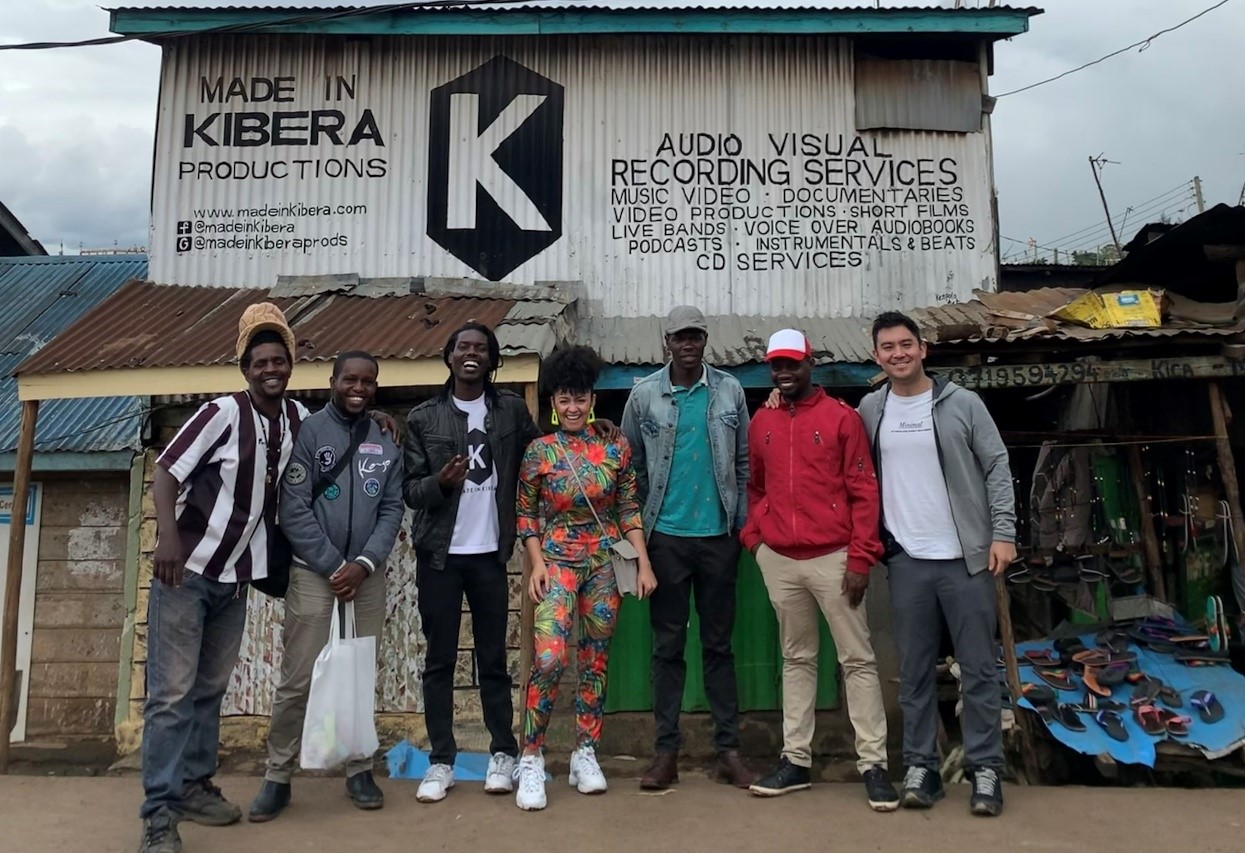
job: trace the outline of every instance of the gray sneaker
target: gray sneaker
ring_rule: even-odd
[[[143,834],[138,853],[181,853],[182,849],[181,839],[177,827],[177,816],[168,809],[162,809],[143,821]]]
[[[240,808],[226,800],[219,788],[211,784],[209,779],[189,784],[183,794],[183,798],[178,808],[182,818],[207,826],[226,826],[238,822],[242,815]]]

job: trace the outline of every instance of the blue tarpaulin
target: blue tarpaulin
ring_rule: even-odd
[[[1139,647],[1134,644],[1128,648],[1137,655],[1137,664],[1143,672],[1158,678],[1180,692],[1184,706],[1173,711],[1191,718],[1188,737],[1147,735],[1136,722],[1130,708],[1119,712],[1129,739],[1123,743],[1110,738],[1089,713],[1079,715],[1086,725],[1086,732],[1074,732],[1055,722],[1048,724],[1049,731],[1061,743],[1083,754],[1092,755],[1108,754],[1118,762],[1154,767],[1156,757],[1156,742],[1166,739],[1200,749],[1210,760],[1226,755],[1245,744],[1245,678],[1226,665],[1191,667],[1179,663],[1170,655]],[[1214,724],[1203,723],[1188,698],[1197,690],[1210,690],[1225,708],[1224,719]],[[1053,649],[1048,641],[1017,644],[1021,681],[1044,684],[1034,672],[1034,666],[1023,663],[1026,650]],[[1084,704],[1086,690],[1080,678],[1068,673],[1078,688],[1074,691],[1056,691],[1057,701],[1064,704]],[[1115,687],[1112,699],[1127,705],[1135,686],[1126,682]],[[1089,649],[1095,646],[1093,634],[1079,638]],[[1033,706],[1022,698],[1020,705],[1033,711]],[[1157,701],[1159,707],[1168,708],[1163,702]]]

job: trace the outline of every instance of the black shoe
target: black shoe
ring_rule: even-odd
[[[915,766],[908,768],[905,776],[902,794],[902,804],[904,808],[915,809],[931,808],[936,802],[944,797],[945,793],[939,773],[935,769]]]
[[[811,788],[811,778],[810,769],[792,764],[787,758],[782,757],[773,772],[763,777],[755,783],[751,785],[749,789],[752,794],[765,797],[776,797],[795,791]]]
[[[143,834],[138,853],[182,853],[182,844],[177,827],[178,816],[169,809],[162,809],[143,821]]]
[[[253,822],[266,822],[275,818],[289,803],[291,799],[291,785],[287,783],[281,783],[265,779],[261,788],[251,803],[248,812],[248,821]]]
[[[881,812],[891,812],[899,808],[900,799],[894,787],[886,777],[886,772],[880,765],[875,765],[863,774],[864,783],[866,788],[868,803],[873,810]]]
[[[373,810],[382,808],[384,804],[384,798],[382,792],[375,782],[371,770],[348,777],[346,781],[347,794],[357,808],[365,810]]]
[[[998,816],[1003,811],[1002,782],[997,770],[986,768],[979,768],[973,772],[973,790],[970,800],[970,809],[972,814],[980,816]]]
[[[178,807],[181,817],[206,826],[228,826],[241,820],[241,809],[224,798],[220,788],[212,785],[209,778],[189,784],[185,789],[182,800]]]

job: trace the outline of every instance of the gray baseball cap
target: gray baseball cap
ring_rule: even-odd
[[[692,329],[707,332],[707,325],[703,313],[697,308],[693,306],[677,306],[670,311],[667,317],[663,333],[668,336],[685,330]]]

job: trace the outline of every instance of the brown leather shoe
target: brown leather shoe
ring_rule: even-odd
[[[758,775],[748,767],[737,750],[729,750],[719,754],[715,765],[713,777],[716,782],[733,785],[738,788],[747,789],[758,780]]]
[[[658,752],[649,767],[641,778],[640,787],[644,790],[663,790],[668,788],[673,784],[679,782],[677,763],[677,753]]]

